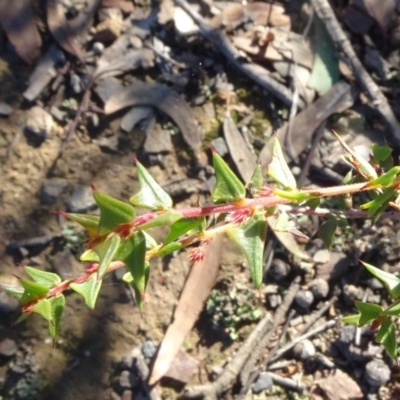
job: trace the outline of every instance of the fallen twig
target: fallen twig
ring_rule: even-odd
[[[185,392],[185,398],[198,398],[217,399],[221,398],[221,394],[228,390],[236,380],[241,371],[246,370],[250,373],[260,353],[265,347],[271,337],[275,332],[276,327],[281,323],[296,294],[300,287],[299,283],[300,279],[298,277],[292,284],[282,304],[276,311],[273,322],[268,314],[261,320],[245,342],[233,358],[231,362],[227,365],[224,371],[216,381],[210,384],[188,387]]]
[[[371,77],[362,64],[356,54],[349,40],[340,25],[330,5],[328,0],[310,0],[318,16],[324,23],[326,28],[335,44],[340,48],[348,59],[356,78],[367,94],[372,102],[384,119],[391,130],[395,143],[400,146],[400,125],[395,116],[386,98],[378,86]]]
[[[185,0],[174,0],[175,4],[182,8],[195,22],[197,24],[202,35],[214,43],[217,48],[222,52],[233,65],[250,78],[279,98],[286,104],[289,106],[292,104],[293,94],[287,87],[274,80],[270,75],[269,71],[259,65],[247,62],[241,59],[240,55],[223,30],[211,26],[196,12],[195,12]],[[302,109],[306,106],[303,101],[299,98],[298,103],[298,108]]]

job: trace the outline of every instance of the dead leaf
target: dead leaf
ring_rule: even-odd
[[[396,4],[396,0],[352,0],[351,3],[365,10],[378,24],[382,32],[385,33],[388,29],[392,20],[395,15]]]
[[[111,114],[124,108],[137,105],[150,106],[156,108],[169,116],[176,124],[180,130],[186,143],[191,147],[195,154],[199,153],[202,136],[201,131],[197,125],[190,106],[180,96],[180,95],[165,85],[154,83],[135,82],[123,90],[112,95],[107,101],[104,108],[106,114]]]
[[[120,0],[101,0],[101,6],[103,7],[118,8],[124,13],[128,14],[133,13],[135,9],[134,5],[132,1]]]
[[[64,50],[74,55],[83,63],[83,51],[79,42],[80,37],[85,34],[91,25],[94,14],[101,0],[91,0],[87,1],[86,8],[81,10],[78,16],[71,20],[67,19],[61,2],[57,0],[47,0],[47,21],[50,31],[57,42]]]
[[[36,26],[32,10],[30,4],[30,0],[15,0],[11,1],[7,0],[0,0],[0,22],[9,40],[14,47],[16,52],[25,62],[30,63],[38,56],[42,42],[37,26]]]
[[[207,246],[205,259],[201,262],[195,262],[192,267],[173,317],[173,321],[169,326],[160,347],[152,369],[148,384],[152,386],[163,377],[165,373],[169,370],[174,359],[178,353],[185,339],[193,327],[203,307],[204,303],[216,281],[219,267],[221,254],[223,236],[219,235]]]
[[[339,81],[323,96],[297,115],[292,122],[292,128],[290,140],[293,156],[299,156],[311,142],[314,132],[321,123],[332,114],[343,111],[348,108],[353,104],[355,95],[351,93],[351,87],[343,81]],[[268,166],[272,159],[272,146],[270,140],[263,148],[259,156],[259,160],[264,170]],[[288,127],[287,122],[275,133],[275,137],[277,137],[281,144],[284,144]]]

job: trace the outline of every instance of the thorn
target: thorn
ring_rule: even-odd
[[[140,163],[135,154],[133,154],[132,152],[131,157],[135,165],[139,163]]]
[[[66,218],[68,217],[68,213],[64,211],[52,210],[48,211],[52,214],[54,214],[58,216],[66,217]]]
[[[93,191],[97,191],[97,189],[92,182],[91,184],[90,182],[90,186],[92,190]]]
[[[218,154],[215,149],[214,146],[211,145],[209,146],[212,153],[213,154]]]

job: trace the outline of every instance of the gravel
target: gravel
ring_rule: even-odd
[[[366,364],[365,373],[365,377],[368,383],[372,386],[380,386],[388,382],[391,376],[391,372],[389,366],[385,364],[383,360],[378,359],[374,359]]]
[[[259,376],[255,383],[252,385],[252,389],[253,393],[259,393],[269,388],[273,385],[273,381],[269,373],[264,372],[259,375]]]

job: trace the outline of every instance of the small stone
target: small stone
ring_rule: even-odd
[[[137,36],[131,36],[129,39],[130,44],[132,48],[137,49],[141,49],[143,47],[143,43],[141,39]]]
[[[190,380],[194,373],[197,369],[199,365],[199,361],[198,361],[183,351],[180,350],[174,359],[170,367],[164,376],[167,378],[174,380],[178,382],[186,384]]]
[[[72,89],[75,94],[80,94],[82,91],[82,83],[80,77],[76,74],[72,74],[70,78],[70,84]]]
[[[123,23],[123,21],[118,19],[107,19],[97,25],[96,30],[97,31],[94,37],[95,41],[101,42],[105,44],[110,44],[116,40],[121,34]]]
[[[222,157],[223,157],[228,154],[229,151],[226,143],[225,139],[221,137],[219,137],[211,141],[211,144],[217,153]]]
[[[5,339],[3,339],[0,343],[0,356],[7,357],[12,357],[17,351],[17,346],[14,340],[7,338]]]
[[[96,209],[97,205],[93,197],[91,187],[81,185],[77,185],[73,188],[71,196],[68,202],[68,210],[73,213],[82,213],[91,210]]]
[[[314,345],[310,340],[303,340],[295,345],[293,348],[293,355],[298,359],[302,360],[306,360],[312,357],[314,357],[315,353],[316,353]]]
[[[3,116],[8,116],[13,112],[13,108],[8,104],[4,102],[0,102],[0,115]]]
[[[133,394],[131,390],[125,390],[122,395],[120,399],[121,400],[131,400],[133,398],[137,398],[135,394],[135,397],[133,397]]]
[[[7,293],[3,291],[0,291],[0,313],[3,314],[8,314],[13,312],[19,309],[20,305],[19,301],[18,300]]]
[[[105,47],[103,43],[99,42],[94,42],[92,47],[92,51],[97,55],[101,55],[103,52]]]
[[[281,304],[282,300],[280,295],[272,293],[274,294],[268,294],[268,302],[271,308],[275,309],[277,307]]]
[[[149,340],[146,340],[141,347],[141,350],[144,357],[148,358],[152,358],[155,354],[157,349],[153,341]]]
[[[310,282],[309,287],[315,298],[318,299],[326,298],[329,292],[329,285],[327,281],[321,278],[317,278]]]
[[[119,139],[117,135],[113,135],[111,136],[104,136],[98,139],[94,140],[94,141],[100,148],[106,152],[117,153],[119,150]]]
[[[139,123],[154,116],[154,110],[152,107],[142,106],[135,106],[128,111],[124,116],[121,121],[121,129],[129,134],[135,126]]]
[[[291,269],[289,264],[283,260],[279,258],[274,258],[271,263],[271,265],[268,271],[268,273],[271,277],[273,279],[277,281],[279,281],[285,278],[290,273]]]
[[[273,384],[273,381],[269,373],[263,372],[258,377],[256,381],[252,386],[252,392],[255,393],[259,393],[270,388]]]
[[[372,386],[379,386],[383,385],[389,381],[391,376],[391,372],[389,366],[385,364],[383,360],[378,359],[374,359],[366,364],[365,373],[365,377],[368,383]]]
[[[354,339],[356,331],[356,326],[354,325],[344,325],[340,331],[339,338],[340,341],[344,343],[351,343]]]
[[[65,120],[66,116],[65,112],[61,111],[60,109],[53,105],[50,109],[50,114],[57,120],[61,122]]]
[[[135,387],[137,384],[137,379],[132,372],[128,370],[124,370],[123,372],[122,370],[118,383],[119,381],[119,386],[123,389],[129,389]]]
[[[44,141],[51,131],[54,124],[52,116],[46,111],[42,107],[34,106],[27,113],[27,117],[25,125],[25,130],[28,134],[32,135],[32,138],[37,140]]]
[[[368,278],[367,283],[368,287],[372,289],[373,290],[380,290],[384,288],[384,286],[382,282],[376,278],[374,277],[373,277],[369,279]]]
[[[319,250],[314,254],[313,259],[314,262],[321,264],[327,263],[330,259],[331,255],[330,256],[330,251],[326,249],[321,249],[323,250]]]
[[[68,181],[64,179],[58,178],[51,179],[45,179],[42,183],[39,194],[39,198],[42,205],[53,205],[57,200],[62,193],[64,189],[68,186]]]
[[[295,297],[295,301],[297,305],[304,309],[308,309],[314,301],[314,297],[313,293],[309,290],[299,290]]]
[[[169,152],[173,149],[172,141],[170,132],[165,130],[161,128],[161,126],[157,124],[154,128],[149,130],[147,134],[143,148],[147,154],[155,154]]]

